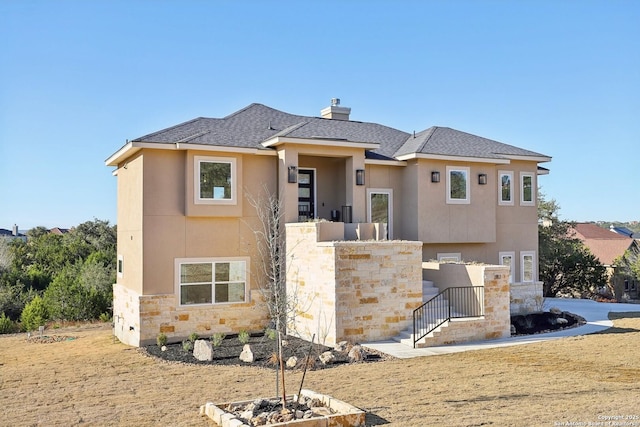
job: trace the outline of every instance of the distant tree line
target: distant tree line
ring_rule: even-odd
[[[116,226],[111,226],[108,221],[96,219],[80,224],[64,234],[52,234],[44,227],[37,227],[28,231],[26,241],[18,239],[0,241],[0,334],[20,330],[33,330],[51,321],[72,321],[110,318],[112,299],[112,286],[116,277]]]

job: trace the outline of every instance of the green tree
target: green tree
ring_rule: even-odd
[[[566,221],[560,221],[558,217],[559,206],[555,200],[546,201],[544,195],[540,193],[538,208],[539,220],[539,260],[540,278],[543,282],[544,297],[566,296],[581,297],[589,297],[597,293],[598,288],[606,286],[608,280],[605,267],[598,260],[584,245],[580,240],[572,236],[571,230],[574,224]]]
[[[21,323],[23,329],[29,331],[37,329],[40,326],[44,326],[49,319],[49,315],[44,301],[40,296],[36,296],[26,305],[21,315]]]

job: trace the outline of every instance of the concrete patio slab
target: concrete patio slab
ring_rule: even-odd
[[[432,347],[416,349],[391,340],[362,343],[364,347],[385,353],[397,358],[411,358],[453,353],[468,351],[533,343],[568,337],[584,335],[605,330],[613,326],[613,322],[608,319],[609,312],[629,312],[640,311],[640,304],[616,303],[601,303],[590,300],[577,299],[547,298],[545,302],[545,309],[557,307],[561,310],[582,316],[587,321],[586,325],[559,331],[533,335],[512,337],[494,340],[447,346]]]

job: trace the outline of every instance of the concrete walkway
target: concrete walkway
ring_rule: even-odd
[[[398,358],[411,358],[460,352],[467,351],[526,344],[545,341],[567,337],[583,335],[605,330],[613,326],[613,322],[608,319],[609,312],[627,312],[640,311],[640,304],[608,303],[599,303],[591,300],[573,299],[547,298],[545,302],[545,309],[556,307],[563,311],[579,315],[586,319],[587,323],[582,326],[554,332],[525,336],[511,337],[494,340],[447,346],[432,347],[415,349],[391,340],[372,342],[361,344],[365,347],[385,353]]]

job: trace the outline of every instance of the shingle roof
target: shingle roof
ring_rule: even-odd
[[[574,230],[576,235],[599,261],[606,266],[614,264],[614,260],[624,254],[626,250],[631,248],[635,243],[634,239],[624,236],[603,228],[591,223],[579,223],[574,226]]]
[[[466,157],[498,158],[504,158],[505,155],[510,156],[522,156],[547,157],[539,153],[523,149],[496,141],[471,134],[446,127],[432,127],[423,131],[408,139],[404,145],[395,153],[395,157],[416,153]]]
[[[542,156],[541,154],[445,127],[432,127],[414,135],[380,124],[347,120],[337,120],[289,114],[260,104],[254,103],[224,118],[197,118],[175,126],[134,139],[133,142],[176,143],[185,143],[234,147],[263,149],[262,143],[276,136],[283,137],[329,139],[356,142],[379,143],[379,148],[367,152],[367,158],[384,159],[391,160],[401,155],[417,153],[468,157],[499,158],[503,155]]]

